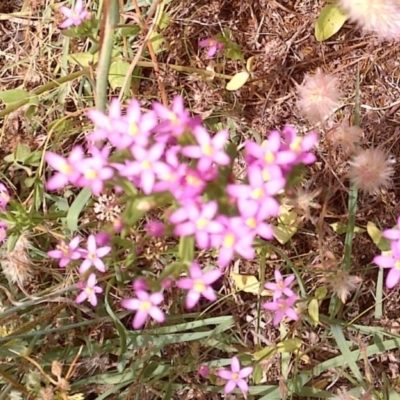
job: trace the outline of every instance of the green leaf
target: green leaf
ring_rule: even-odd
[[[230,91],[234,91],[239,89],[244,86],[245,82],[246,83],[250,76],[249,72],[245,71],[241,71],[241,72],[236,73],[227,84],[226,89]]]
[[[343,332],[341,326],[334,324],[331,325],[331,330],[333,337],[334,337],[340,351],[343,356],[345,361],[357,380],[361,383],[363,382],[363,377],[361,372],[357,365],[356,361],[359,359],[353,356],[354,353],[350,351]]]
[[[21,143],[19,143],[16,150],[16,153],[15,157],[16,161],[24,162],[30,155],[31,153],[30,147],[25,144]]]
[[[2,100],[6,105],[11,104],[30,97],[30,93],[24,90],[20,89],[10,89],[12,90],[8,90],[0,92],[0,100]]]
[[[346,224],[339,222],[335,222],[331,224],[329,224],[333,230],[335,232],[340,235],[347,233],[347,224]],[[365,229],[356,226],[355,228],[354,226],[354,233],[356,234],[360,234],[365,232]]]
[[[179,241],[179,255],[180,259],[184,262],[191,263],[194,259],[194,237],[192,236],[189,236],[185,237],[181,237]]]
[[[390,241],[382,237],[382,233],[373,222],[369,221],[367,224],[367,232],[368,234],[371,238],[373,242],[378,248],[379,250],[383,252],[390,251]]]
[[[297,232],[297,228],[295,224],[297,220],[297,214],[293,211],[291,211],[287,208],[282,206],[278,221],[279,221],[278,225],[273,227],[274,235],[275,237],[282,245],[287,243],[293,236]]]
[[[315,298],[319,300],[323,300],[326,297],[327,293],[328,292],[326,287],[324,286],[320,287],[318,287],[315,291]]]
[[[122,60],[116,60],[111,64],[109,72],[108,79],[110,85],[113,90],[117,89],[122,87],[125,79],[126,74],[128,73],[130,66],[131,65],[127,62]]]
[[[294,339],[288,339],[277,344],[277,348],[280,353],[289,353],[299,349],[301,346],[302,342],[301,340],[297,338],[292,338]]]
[[[312,298],[308,305],[308,313],[315,325],[319,323],[319,304],[317,299],[315,297],[313,300]]]
[[[347,19],[347,15],[335,4],[329,4],[323,7],[316,21],[315,26],[315,36],[317,40],[321,42],[328,39],[338,32],[344,24]]]
[[[70,208],[68,212],[66,217],[67,225],[71,232],[74,232],[78,230],[78,222],[79,216],[82,211],[86,205],[91,196],[91,191],[89,187],[85,187],[78,195],[75,199]]]
[[[155,31],[154,30],[151,34],[149,39],[152,44],[155,55],[165,50],[165,39],[163,35],[162,34]]]
[[[11,105],[15,103],[19,103],[19,102],[28,100],[28,103],[36,106],[37,105],[39,104],[39,99],[37,95],[34,95],[22,89],[10,89],[12,90],[1,91],[0,94],[0,100],[4,102],[7,105]]]
[[[98,53],[92,54],[88,52],[82,52],[78,53],[74,53],[70,54],[67,56],[67,60],[72,64],[79,65],[83,67],[87,67],[91,64],[93,64],[97,63],[99,54]]]

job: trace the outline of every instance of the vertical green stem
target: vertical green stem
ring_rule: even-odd
[[[103,12],[103,18],[105,18],[104,34],[101,46],[97,71],[96,93],[95,98],[96,108],[101,111],[105,111],[107,100],[108,76],[111,63],[115,27],[119,20],[119,4],[118,0],[109,0],[109,4],[108,9],[103,7],[106,12]]]
[[[358,188],[353,182],[350,184],[350,188],[348,204],[349,220],[347,226],[347,231],[345,241],[345,249],[344,260],[342,266],[343,270],[350,270],[352,248],[355,225],[357,206],[358,192]],[[356,89],[355,102],[354,123],[355,127],[360,125],[360,110],[359,87],[359,68],[357,74]]]

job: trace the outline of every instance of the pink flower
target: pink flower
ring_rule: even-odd
[[[82,291],[76,298],[75,302],[79,304],[86,300],[88,300],[93,307],[97,306],[98,301],[96,295],[103,292],[102,288],[96,285],[97,281],[96,275],[93,273],[91,273],[88,278],[86,283],[82,281],[77,283],[78,288],[82,290]]]
[[[140,291],[145,291],[149,290],[149,288],[147,282],[144,278],[136,278],[132,285],[133,289],[135,292]]]
[[[204,204],[188,201],[180,208],[170,215],[170,222],[176,225],[174,231],[175,234],[179,236],[188,236],[195,235],[197,245],[201,249],[207,249],[210,245],[211,235],[224,231],[222,224],[214,220],[218,210],[218,204],[214,200]]]
[[[389,290],[393,288],[400,282],[400,247],[398,242],[392,242],[391,249],[391,255],[379,255],[374,257],[373,262],[379,266],[383,268],[388,268],[390,269],[387,275],[386,280],[386,286]]]
[[[132,146],[131,151],[136,161],[130,161],[123,165],[116,166],[121,176],[131,178],[138,178],[139,182],[138,183],[140,187],[145,194],[151,194],[158,175],[164,174],[168,169],[165,163],[160,160],[164,153],[165,145],[162,143],[155,143],[151,148],[145,149],[139,146]]]
[[[110,103],[108,115],[107,115],[101,111],[94,109],[88,110],[87,115],[90,120],[94,123],[95,127],[94,131],[87,136],[88,141],[99,141],[103,140],[108,139],[116,134],[120,133],[127,128],[124,122],[124,118],[121,113],[121,103],[117,98],[113,98]]]
[[[211,139],[210,134],[202,126],[198,126],[193,129],[193,134],[195,137],[198,144],[197,146],[192,145],[183,147],[182,150],[182,154],[190,158],[198,159],[197,169],[200,171],[207,171],[212,165],[214,163],[221,166],[227,166],[230,162],[230,158],[223,149],[228,139],[228,130],[223,130],[219,132]]]
[[[51,177],[47,182],[46,187],[49,190],[56,190],[61,188],[65,186],[70,182],[74,186],[81,175],[77,168],[78,165],[82,162],[84,154],[83,150],[81,146],[75,146],[71,151],[67,159],[55,153],[51,152],[46,152],[45,158],[48,164],[54,169],[58,172]]]
[[[306,165],[314,163],[316,159],[315,155],[309,152],[315,145],[318,140],[318,135],[314,132],[309,133],[303,137],[297,135],[296,131],[291,125],[286,125],[283,130],[283,134],[287,143],[288,150],[292,151],[297,154],[297,158],[293,164],[306,164]],[[286,169],[289,167],[285,165]]]
[[[149,316],[159,323],[163,323],[165,320],[165,316],[162,310],[157,306],[163,302],[164,298],[162,293],[158,292],[151,294],[143,290],[137,290],[136,293],[137,298],[124,299],[121,303],[122,307],[126,309],[136,311],[136,313],[132,324],[134,329],[139,329],[144,325],[146,321]]]
[[[218,259],[217,262],[220,268],[226,267],[232,259],[235,252],[247,260],[253,259],[255,255],[255,252],[253,247],[254,235],[249,229],[244,229],[243,222],[241,219],[236,217],[230,218],[221,215],[217,220],[224,225],[224,230],[220,233],[212,235],[211,246],[219,249]]]
[[[206,365],[200,365],[197,370],[198,374],[204,378],[207,378],[209,376],[210,372],[210,368]]]
[[[241,369],[240,363],[237,357],[235,355],[231,360],[231,370],[223,369],[220,370],[216,373],[219,377],[228,381],[225,386],[224,391],[225,394],[229,394],[237,387],[239,387],[243,394],[248,393],[249,389],[248,385],[245,379],[251,375],[253,371],[253,367],[249,366]]]
[[[263,238],[268,240],[273,239],[274,236],[272,227],[264,221],[272,215],[279,215],[274,213],[279,213],[279,204],[277,211],[275,202],[265,203],[261,205],[255,201],[249,200],[239,200],[237,204],[238,204],[238,209],[244,225],[246,226],[246,229],[250,229],[253,234],[257,234]],[[269,204],[272,207],[268,207]]]
[[[212,58],[217,52],[218,51],[223,49],[224,45],[216,40],[218,39],[211,37],[213,38],[207,38],[200,41],[199,42],[199,47],[207,48],[207,56],[208,58]]]
[[[151,132],[158,122],[155,113],[151,111],[142,114],[139,102],[135,99],[132,99],[129,103],[126,116],[121,117],[114,123],[115,127],[112,133],[108,137],[109,142],[118,149],[124,149],[128,148],[132,145],[138,145],[145,148],[148,144]]]
[[[48,256],[55,259],[59,259],[59,267],[63,268],[67,266],[71,261],[76,260],[82,258],[81,249],[79,249],[80,237],[75,237],[70,241],[68,245],[63,241],[60,241],[55,250],[51,250],[47,252]]]
[[[181,136],[189,127],[193,126],[194,122],[184,105],[183,98],[180,96],[175,96],[173,100],[171,108],[166,107],[160,103],[157,102],[153,103],[153,109],[158,117],[161,119],[161,123],[156,128],[157,133],[156,137],[157,141],[168,142],[173,138]]]
[[[95,235],[91,234],[87,240],[87,250],[81,250],[82,257],[85,258],[81,265],[79,269],[79,274],[84,274],[93,265],[98,271],[102,272],[106,272],[106,268],[101,258],[109,254],[111,250],[111,246],[106,246],[98,248],[97,246],[96,239]]]
[[[64,29],[72,26],[78,26],[86,19],[90,18],[88,11],[84,9],[83,0],[77,0],[74,8],[70,9],[64,6],[60,8],[60,12],[67,18],[64,22],[60,24],[60,28]]]
[[[150,236],[158,238],[163,236],[165,232],[165,226],[162,222],[154,220],[153,221],[149,221],[145,226],[144,228],[145,230]]]
[[[268,302],[263,304],[263,308],[267,310],[275,312],[275,315],[273,321],[273,326],[278,326],[281,321],[287,316],[290,320],[298,321],[298,316],[296,312],[293,307],[298,298],[294,295],[287,298],[275,298],[272,302]]]
[[[188,290],[188,292],[185,303],[187,309],[192,309],[198,302],[201,296],[202,296],[211,301],[215,301],[217,297],[214,291],[211,286],[214,282],[218,280],[222,275],[220,270],[216,269],[203,273],[198,263],[196,262],[192,262],[189,268],[189,277],[179,279],[176,284],[178,288]]]
[[[80,163],[76,165],[77,170],[81,173],[81,177],[77,180],[76,184],[81,187],[90,187],[93,194],[96,195],[100,195],[104,187],[104,182],[112,178],[114,174],[114,170],[108,165],[108,157],[111,150],[107,147],[103,147],[101,150],[94,146],[90,148],[92,156],[88,158],[83,159]]]
[[[395,228],[389,229],[387,229],[382,232],[382,236],[387,239],[391,241],[400,241],[400,216],[398,216],[397,220],[397,224]]]
[[[282,141],[280,133],[275,130],[270,132],[267,140],[263,141],[261,145],[253,141],[246,141],[245,148],[247,156],[246,159],[248,163],[258,162],[261,167],[272,164],[283,165],[292,164],[297,158],[297,154],[291,150],[283,149],[282,151]]]
[[[271,196],[276,194],[285,187],[286,182],[277,166],[273,169],[276,174],[275,176],[269,176],[269,180],[265,182],[263,171],[258,165],[251,165],[248,169],[247,174],[249,182],[249,185],[241,184],[236,184],[228,185],[227,189],[227,193],[233,197],[239,199],[246,199],[255,201],[261,205],[265,203],[267,207],[271,209],[271,215],[277,216],[279,213],[279,204]]]
[[[275,279],[275,283],[271,282],[266,283],[264,286],[267,289],[273,291],[273,299],[276,300],[284,295],[288,297],[291,297],[295,295],[293,291],[290,289],[290,285],[291,285],[295,278],[294,274],[290,275],[284,279],[283,278],[279,270],[275,270],[274,273]]]

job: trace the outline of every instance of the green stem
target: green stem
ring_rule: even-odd
[[[358,189],[356,185],[352,182],[350,185],[349,199],[348,202],[349,220],[347,226],[347,231],[345,241],[345,249],[344,260],[342,266],[343,270],[350,271],[352,248],[354,233],[356,218],[357,205],[358,193]],[[357,74],[356,89],[355,104],[354,121],[354,125],[359,127],[360,123],[360,109],[359,70]]]
[[[108,11],[104,17],[105,19],[104,35],[97,68],[97,76],[95,100],[96,106],[97,109],[104,112],[106,108],[108,84],[108,78],[109,70],[111,65],[114,40],[114,31],[119,19],[119,4],[118,0],[109,0],[109,7]]]

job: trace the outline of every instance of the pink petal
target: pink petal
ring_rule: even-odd
[[[132,324],[134,329],[138,329],[142,327],[145,323],[148,317],[148,312],[139,310],[135,315],[133,322],[133,324]]]
[[[386,285],[388,289],[392,289],[394,287],[399,283],[400,277],[400,270],[396,269],[397,268],[392,268],[388,273],[386,280]]]
[[[158,292],[154,293],[149,296],[149,301],[150,299],[151,303],[156,305],[160,304],[164,301],[164,297],[162,293]]]
[[[79,304],[85,301],[88,297],[88,295],[86,291],[82,291],[76,298],[75,302]]]
[[[390,256],[379,255],[374,257],[373,262],[379,266],[385,268],[393,268],[393,267],[396,261]]]
[[[135,298],[130,298],[132,299],[125,299],[121,301],[121,306],[126,309],[131,310],[137,310],[139,309],[141,304],[140,300],[139,300]]]
[[[253,367],[249,366],[250,367],[246,367],[242,369],[239,373],[239,377],[241,378],[245,378],[249,376],[253,371]]]
[[[232,379],[232,372],[228,370],[224,369],[222,370],[217,371],[217,375],[221,378],[223,379],[230,380]]]
[[[165,316],[161,309],[160,309],[157,307],[152,307],[149,311],[150,316],[156,321],[160,323],[163,323],[165,320]]]
[[[240,369],[240,364],[239,360],[235,355],[231,360],[231,371],[234,373],[239,373]]]
[[[93,273],[91,273],[88,278],[87,281],[87,287],[93,288],[96,285],[97,281],[96,275]]]
[[[248,385],[246,381],[242,379],[241,378],[238,382],[237,380],[237,386],[241,389],[243,393],[247,393],[249,389]]]
[[[200,293],[196,292],[197,291],[190,290],[187,295],[186,298],[185,304],[187,309],[192,309],[198,302],[200,298]]]
[[[222,272],[218,269],[213,269],[213,270],[206,272],[203,276],[203,281],[205,285],[209,285],[213,283],[219,279],[222,275]]]
[[[224,393],[227,394],[231,393],[235,388],[237,384],[236,381],[232,380],[229,380],[225,386],[224,389]]]

